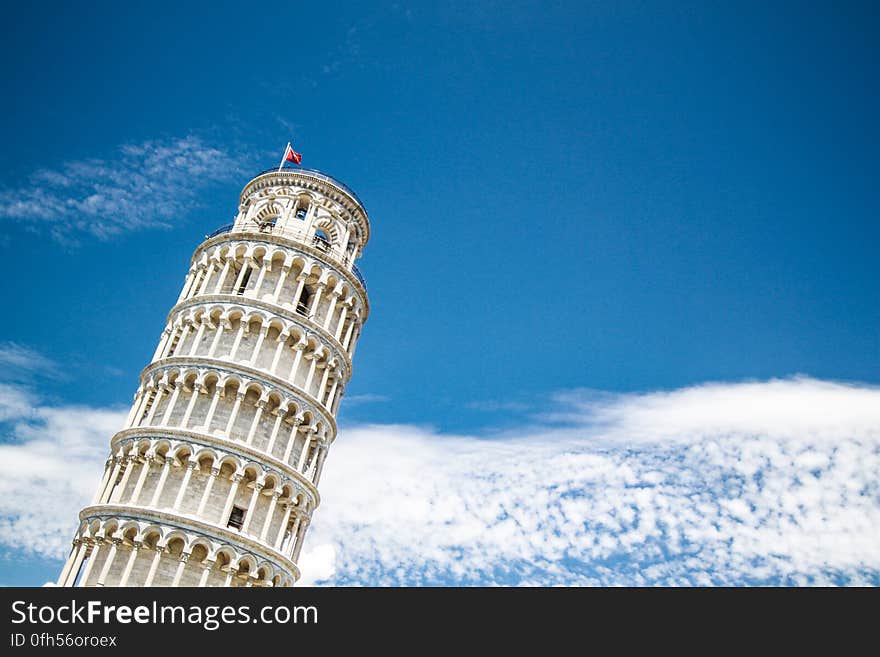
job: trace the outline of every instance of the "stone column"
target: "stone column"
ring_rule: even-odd
[[[310,387],[313,380],[315,371],[320,357],[320,346],[319,349],[312,353],[310,367],[304,384],[302,388],[306,393],[310,394]]]
[[[153,463],[154,457],[152,454],[148,453],[144,459],[142,469],[139,475],[139,477],[129,503],[135,505],[141,492],[150,468],[152,461]]]
[[[274,549],[280,552],[282,548],[283,542],[291,513],[295,505],[294,505],[292,500],[289,500],[285,505],[285,512],[274,543]]]
[[[360,328],[355,333],[354,338],[352,339],[349,347],[347,347],[349,355],[349,359],[353,361],[358,339],[360,335]]]
[[[336,392],[339,382],[339,377],[334,377],[332,385],[330,390],[324,402],[325,408],[332,413],[331,409],[333,402],[334,396]]]
[[[342,333],[345,323],[348,311],[348,305],[344,305],[341,312],[340,318],[338,321],[334,336],[337,341],[340,341]]]
[[[290,555],[291,560],[296,562],[299,560],[299,556],[304,540],[307,528],[310,523],[310,519],[306,517],[302,519],[302,520],[298,535],[294,544],[293,549]]]
[[[194,382],[191,395],[184,413],[178,426],[181,428],[187,428],[192,413],[199,396],[202,385],[198,382]]]
[[[109,538],[110,545],[109,552],[106,558],[103,566],[95,586],[103,587],[113,562],[117,553],[118,547],[122,540],[118,538]]]
[[[155,554],[143,586],[147,588],[151,586],[157,570],[162,555],[166,550],[164,546],[157,545],[155,548]]]
[[[242,316],[239,321],[239,328],[231,349],[229,356],[228,355],[229,360],[235,360],[236,354],[239,348],[243,335],[249,333],[249,322],[245,320],[244,316]]]
[[[304,442],[297,467],[297,471],[305,475],[305,466],[311,447],[311,442],[313,438],[313,434],[310,431],[304,438]]]
[[[296,352],[288,379],[292,382],[295,382],[299,366],[303,356],[304,351],[307,346],[307,341],[305,341],[305,336],[302,336],[298,342],[293,347]]]
[[[126,420],[124,427],[128,428],[132,426],[137,412],[142,403],[143,397],[145,394],[145,389],[142,385],[136,392],[133,397],[132,405]]]
[[[184,382],[179,380],[174,383],[174,390],[168,404],[164,414],[160,422],[160,426],[168,426],[173,409],[176,403],[182,388],[183,388]]]
[[[90,553],[88,557],[88,562],[81,578],[79,585],[85,587],[93,569],[97,561],[97,556],[101,546],[101,542],[97,539],[95,539]]]
[[[264,397],[260,397],[255,404],[256,408],[255,414],[245,441],[246,445],[251,446],[253,442],[262,414],[268,400]]]
[[[174,578],[172,582],[171,587],[178,587],[184,571],[187,562],[190,555],[190,553],[182,552],[180,556],[178,566]]]
[[[121,469],[125,464],[124,453],[121,449],[115,458],[115,464],[111,476],[101,494],[98,503],[101,504],[105,503],[109,500],[109,496],[112,491]]]
[[[224,265],[221,271],[221,273],[213,292],[216,295],[221,293],[223,285],[224,284],[230,268],[231,259],[227,256],[224,260]]]
[[[215,563],[214,561],[207,559],[203,563],[202,561],[203,570],[198,586],[203,588],[207,586],[207,582],[210,575],[211,570]]]
[[[256,512],[257,507],[257,503],[260,493],[264,486],[264,484],[259,481],[255,481],[252,495],[245,516],[244,522],[240,532],[244,534],[248,532],[249,526]]]
[[[260,299],[260,291],[265,278],[266,271],[271,271],[271,262],[267,260],[265,254],[261,261],[261,265],[259,274],[253,290],[253,298]]]
[[[290,270],[290,265],[286,265],[282,267],[273,295],[273,303],[278,304],[283,287]]]
[[[217,324],[217,328],[208,352],[207,355],[208,358],[213,358],[219,345],[224,328],[232,328],[227,319],[221,317]]]
[[[213,419],[218,404],[224,390],[220,385],[219,380],[216,385],[215,390],[203,427],[204,433],[210,433],[210,425]]]
[[[312,479],[312,481],[316,487],[320,478],[326,457],[330,446],[326,443],[324,443],[319,451],[319,455],[316,467]]]
[[[206,294],[210,279],[213,274],[215,270],[215,262],[213,258],[209,264],[207,268],[205,276],[201,284],[197,294],[202,295]]]
[[[164,459],[163,469],[158,482],[149,506],[158,507],[159,502],[169,473],[171,468],[173,458],[167,455]]]
[[[181,485],[172,507],[172,510],[176,511],[180,511],[182,502],[194,470],[198,468],[198,463],[191,460],[185,464],[186,470]]]
[[[225,527],[230,515],[238,489],[243,478],[243,475],[235,473],[232,478],[233,483],[231,487],[224,507],[221,513],[221,516],[217,523],[222,527]]]
[[[345,334],[342,345],[344,349],[348,350],[348,346],[353,332],[354,327],[357,322],[357,317],[353,317],[350,322]]]
[[[154,393],[154,398],[149,411],[143,423],[144,426],[149,426],[152,422],[158,407],[159,403],[165,392],[164,388],[159,384]]]
[[[274,412],[276,418],[273,425],[269,440],[265,449],[266,452],[271,455],[280,429],[286,410],[282,410],[280,405]]]
[[[312,318],[317,324],[317,314],[323,290],[326,286],[326,283],[319,281],[316,285],[316,291],[312,303],[308,312],[308,316]]]
[[[260,532],[259,539],[261,542],[265,542],[266,538],[274,513],[278,500],[283,492],[279,489],[277,489],[273,492],[269,507]]]
[[[124,570],[118,584],[119,587],[125,587],[127,584],[137,558],[140,549],[143,544],[139,541],[134,541]]]
[[[323,323],[323,328],[329,331],[329,326],[332,320],[339,297],[339,293],[335,290],[331,294],[331,300],[328,309],[328,311]]]
[[[296,515],[290,534],[290,538],[288,544],[285,546],[284,551],[285,556],[290,559],[298,540],[299,528],[302,522],[304,514],[298,509]]]
[[[80,539],[80,542],[78,551],[72,566],[65,581],[64,586],[68,587],[72,587],[74,586],[82,564],[89,552],[90,544],[88,539]]]
[[[157,347],[154,353],[152,360],[153,361],[157,360],[163,352],[166,345],[172,333],[171,326],[169,325],[164,329],[162,333]]]
[[[239,294],[238,290],[239,290],[242,285],[245,275],[251,266],[251,260],[250,256],[245,256],[243,259],[243,264],[238,276],[235,281],[234,286],[233,284],[232,294]]]
[[[144,411],[149,400],[153,393],[154,388],[151,381],[141,392],[140,400],[136,402],[136,409],[134,413],[132,413],[132,419],[131,424],[126,428],[130,427],[139,426],[143,417]]]
[[[272,374],[275,375],[280,358],[287,341],[289,334],[285,332],[280,332],[277,340],[277,344],[275,353],[269,369]]]
[[[220,473],[219,467],[212,467],[210,472],[197,510],[196,515],[200,517],[204,514],[205,509],[210,496],[213,485]]]
[[[115,503],[119,502],[127,485],[134,468],[137,447],[136,445],[131,448],[135,453],[134,457],[130,454],[125,457],[125,469],[121,480],[114,493],[112,492],[108,499],[108,502]]]
[[[191,269],[188,274],[186,278],[181,292],[176,302],[179,303],[185,299],[188,294],[195,277],[195,271]]]
[[[299,427],[302,423],[304,419],[295,417],[293,420],[293,425],[287,445],[284,454],[283,461],[289,465],[289,459],[297,438]]]
[[[326,443],[321,443],[317,450],[316,454],[313,457],[310,462],[308,472],[306,477],[314,482],[314,476],[317,471],[318,464],[322,459],[326,451]]]
[[[323,373],[315,397],[321,404],[328,380],[330,374],[331,368],[329,363],[325,363],[323,369]]]
[[[188,336],[190,331],[192,327],[192,323],[190,320],[186,320],[183,326],[180,337],[178,341],[178,346],[181,350],[184,347],[185,341]],[[173,355],[170,352],[168,355],[169,356]]]
[[[170,334],[162,346],[161,350],[154,360],[159,360],[168,356],[177,337],[178,331],[182,330],[181,326],[177,325],[178,326],[171,326]]]
[[[245,397],[246,393],[242,391],[243,385],[242,385],[237,392],[234,404],[224,432],[227,438],[233,439],[232,432],[234,428],[234,424],[242,402]]]
[[[93,497],[90,505],[98,504],[103,497],[112,473],[117,471],[116,468],[116,458],[111,454],[110,458],[108,458],[105,464],[105,470],[104,475],[94,496]]]
[[[77,571],[82,561],[87,544],[78,537],[74,539],[71,551],[63,569],[57,581],[57,586],[62,587],[69,586],[68,582],[75,563]]]
[[[196,355],[199,346],[203,338],[206,327],[213,329],[214,327],[209,317],[200,317],[199,327],[194,338],[194,340],[189,352],[187,355],[191,357]]]
[[[249,362],[250,366],[255,367],[257,366],[259,355],[260,350],[268,332],[268,328],[265,324],[261,326],[259,335],[255,346]]]
[[[291,304],[294,310],[297,310],[300,298],[305,285],[305,282],[308,277],[308,275],[304,270],[297,278],[298,283],[296,288],[292,299]]]

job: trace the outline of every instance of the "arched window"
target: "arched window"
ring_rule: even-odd
[[[322,230],[318,229],[315,234],[313,242],[319,249],[326,251],[330,246],[330,241],[326,233]]]

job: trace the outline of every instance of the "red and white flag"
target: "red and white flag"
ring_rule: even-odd
[[[288,141],[281,163],[279,167],[279,171],[283,168],[284,162],[289,161],[299,165],[302,160],[302,155],[294,150]]]

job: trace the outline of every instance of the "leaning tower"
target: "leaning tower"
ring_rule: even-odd
[[[171,311],[152,360],[143,371],[125,427],[112,438],[105,471],[91,504],[83,509],[72,549],[57,583],[62,586],[290,586],[300,577],[297,563],[308,526],[320,499],[317,489],[328,451],[336,436],[336,414],[350,374],[355,345],[369,310],[364,280],[355,264],[370,236],[366,210],[354,192],[336,179],[311,169],[293,168],[263,172],[243,187],[234,223],[216,230],[196,249],[180,296]]]

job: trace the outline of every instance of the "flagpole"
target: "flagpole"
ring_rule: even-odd
[[[292,143],[288,142],[283,154],[280,165],[279,164],[278,173],[282,170],[287,154],[289,148],[290,148],[291,144]]]

